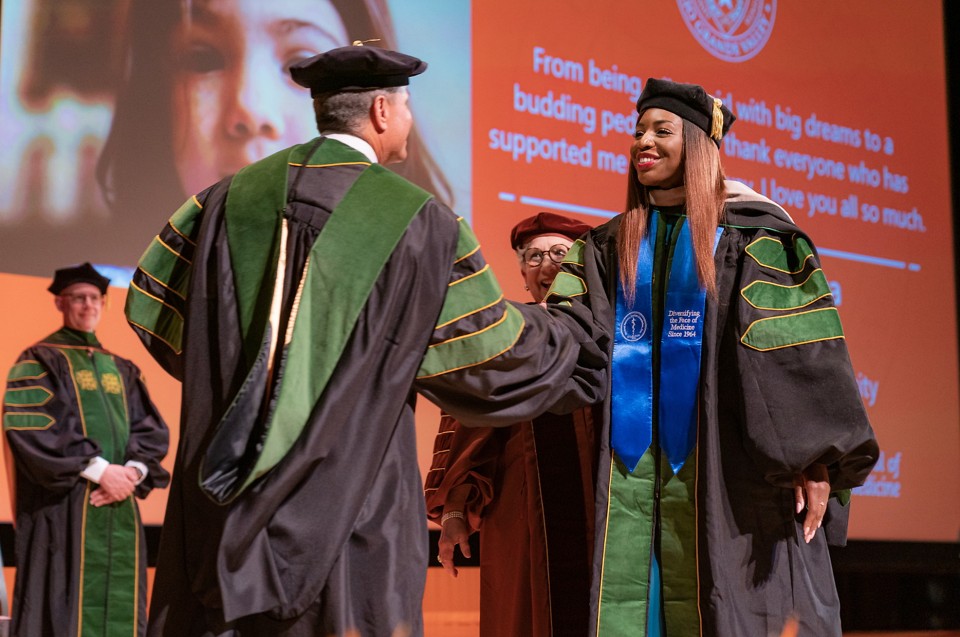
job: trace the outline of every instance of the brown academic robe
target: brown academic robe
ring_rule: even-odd
[[[481,599],[480,637],[512,637],[520,635],[535,637],[581,636],[587,634],[593,531],[593,498],[595,467],[595,431],[592,411],[588,407],[563,416],[549,414],[505,428],[466,428],[449,415],[443,414],[425,487],[428,517],[438,522],[445,510],[463,510],[470,531],[480,530]]]

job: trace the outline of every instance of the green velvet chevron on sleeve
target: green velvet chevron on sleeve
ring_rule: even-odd
[[[452,275],[435,332],[417,375],[418,379],[428,378],[483,363],[505,352],[513,346],[523,329],[524,319],[517,309],[504,302],[502,291],[494,275],[481,256],[479,243],[466,221],[461,218],[459,222],[459,237]]]

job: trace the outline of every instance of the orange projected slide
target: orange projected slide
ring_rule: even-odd
[[[564,211],[597,224],[622,211],[635,104],[643,78],[658,77],[699,84],[722,99],[739,116],[721,149],[727,174],[782,204],[817,244],[844,325],[862,396],[884,453],[865,486],[857,490],[850,534],[857,538],[955,541],[960,530],[960,492],[957,353],[948,152],[945,134],[920,134],[917,126],[942,131],[947,120],[940,3],[924,1],[903,11],[876,11],[872,2],[825,3],[741,2],[742,15],[709,14],[708,7],[725,3],[665,0],[658,2],[584,3],[574,19],[548,2],[485,2],[474,7],[474,227],[501,278],[515,284],[507,293],[521,299],[512,256],[488,246],[502,246],[512,223],[539,210]]]
[[[861,393],[884,453],[867,485],[857,490],[851,523],[851,538],[956,542],[960,532],[960,406],[944,55],[941,0],[888,3],[880,11],[872,0],[792,2],[781,0],[609,0],[602,2],[399,0],[336,2],[342,41],[373,38],[429,61],[430,69],[410,83],[417,144],[408,164],[471,222],[509,299],[527,300],[508,232],[517,221],[545,209],[599,224],[623,210],[636,98],[650,76],[703,84],[739,117],[720,147],[727,174],[782,204],[815,242],[842,318]],[[315,130],[309,95],[289,82],[287,53],[301,55],[330,46],[330,42],[272,41],[261,51],[263,32],[282,38],[281,30],[243,31],[261,17],[302,3],[244,3],[258,9],[239,21],[239,9],[217,25],[184,19],[179,1],[85,3],[66,18],[60,3],[24,0],[0,4],[0,294],[4,298],[0,366],[8,369],[19,351],[59,327],[46,286],[54,268],[86,260],[120,267],[100,336],[105,346],[139,363],[176,440],[180,387],[155,365],[122,319],[123,285],[135,260],[176,207],[188,197],[182,178],[197,161],[218,175],[303,139]],[[274,138],[245,140],[218,135],[237,113],[258,114]],[[428,467],[439,414],[432,407],[418,412],[420,468]],[[144,521],[160,525],[167,492],[156,492],[146,501]],[[139,62],[170,58],[181,64],[126,65],[126,42],[137,48]],[[203,139],[207,153],[195,157],[175,139]],[[0,485],[0,525],[11,520],[6,488]],[[126,68],[141,84],[117,81]],[[97,162],[110,178],[97,181]]]

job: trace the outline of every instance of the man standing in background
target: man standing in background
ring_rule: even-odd
[[[170,474],[159,465],[168,448],[168,429],[151,401],[138,368],[133,363],[104,349],[94,334],[102,316],[109,281],[87,263],[57,270],[50,289],[64,326],[23,352],[8,374],[3,410],[3,426],[15,471],[16,577],[12,633],[21,637],[37,635],[98,636],[143,635],[146,627],[146,547],[136,497],[145,497],[152,489],[166,487]]]

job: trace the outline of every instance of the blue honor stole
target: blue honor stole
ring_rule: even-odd
[[[684,216],[677,221],[681,225],[667,279],[660,338],[660,377],[658,403],[658,444],[665,452],[675,475],[680,469],[696,444],[699,379],[706,290],[699,283],[689,226]],[[654,403],[653,390],[653,316],[654,302],[652,297],[655,255],[660,214],[655,210],[650,213],[648,232],[640,247],[637,270],[634,308],[628,308],[618,276],[616,303],[616,319],[612,360],[611,417],[611,440],[614,451],[632,473],[652,441]],[[714,242],[714,252],[723,229],[719,227]]]

